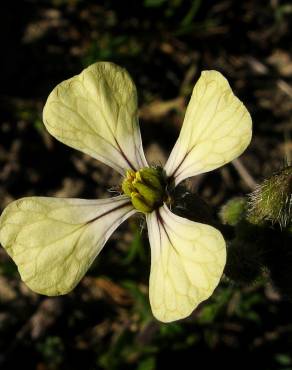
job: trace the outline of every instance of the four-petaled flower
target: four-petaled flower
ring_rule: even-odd
[[[42,197],[29,197],[14,201],[5,209],[0,219],[0,241],[17,265],[23,281],[36,292],[50,296],[65,294],[72,290],[84,275],[114,230],[126,219],[137,212],[142,212],[146,215],[151,251],[151,267],[149,288],[150,302],[153,314],[159,321],[168,322],[186,317],[204,300],[212,294],[222,275],[226,259],[225,242],[220,232],[210,225],[194,222],[172,213],[169,206],[171,190],[186,178],[215,169],[231,161],[244,151],[251,139],[251,118],[243,103],[234,95],[226,79],[218,71],[204,71],[195,86],[178,139],[163,169],[149,166],[143,152],[137,113],[137,97],[135,85],[126,71],[120,67],[108,62],[99,62],[88,67],[81,74],[59,84],[49,96],[44,108],[43,117],[46,128],[58,140],[95,158],[112,167],[124,177],[121,186],[121,195],[109,199],[91,200]]]

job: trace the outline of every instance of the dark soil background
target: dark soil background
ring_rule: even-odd
[[[194,83],[203,69],[217,69],[225,75],[239,98],[245,103],[253,118],[254,132],[252,143],[238,162],[189,181],[190,185],[217,211],[230,197],[249,193],[255,184],[282,166],[291,157],[292,100],[292,3],[288,1],[176,0],[106,1],[62,0],[24,1],[2,1],[0,16],[1,73],[0,78],[0,206],[1,210],[11,201],[20,197],[34,195],[88,198],[109,197],[108,189],[120,181],[119,176],[97,161],[58,142],[47,133],[42,123],[42,108],[49,93],[56,84],[78,73],[86,66],[99,60],[112,61],[125,67],[131,74],[137,86],[139,97],[141,131],[147,157],[151,163],[164,163],[177,137]],[[43,370],[69,369],[144,370],[164,369],[172,366],[190,369],[221,367],[225,369],[244,369],[251,367],[267,370],[292,370],[292,304],[263,280],[248,286],[237,286],[224,279],[214,295],[187,319],[177,323],[161,324],[152,317],[148,300],[148,283],[150,256],[146,232],[140,233],[141,220],[133,218],[117,230],[86,276],[73,292],[64,297],[48,298],[32,293],[20,280],[16,267],[1,247],[0,254],[0,370],[20,368]]]

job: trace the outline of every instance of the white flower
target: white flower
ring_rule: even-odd
[[[36,197],[22,198],[11,203],[4,211],[0,219],[0,241],[17,265],[22,279],[33,291],[50,296],[64,294],[72,290],[84,275],[114,230],[125,220],[138,211],[145,212],[151,248],[151,265],[149,295],[153,314],[159,321],[168,322],[186,317],[204,300],[212,294],[222,275],[226,259],[225,242],[220,232],[212,226],[191,221],[173,214],[167,206],[167,188],[175,186],[186,178],[215,169],[231,161],[244,151],[251,139],[251,118],[245,107],[233,93],[226,79],[217,71],[204,71],[194,88],[179,137],[162,172],[156,168],[149,176],[147,169],[148,165],[143,152],[137,113],[137,97],[135,85],[125,70],[111,63],[101,62],[92,65],[76,76],[59,84],[51,93],[44,108],[44,123],[49,132],[60,141],[93,157],[110,166],[124,176],[123,187],[124,194],[110,199],[94,200]]]

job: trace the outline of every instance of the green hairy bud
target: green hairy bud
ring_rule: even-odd
[[[291,205],[292,200],[291,196],[292,190],[292,166],[288,166],[273,175],[256,188],[256,190],[249,196],[249,204],[248,219],[251,223],[258,224],[263,224],[266,220],[274,224],[279,224],[281,228],[286,227],[291,221],[292,212]]]

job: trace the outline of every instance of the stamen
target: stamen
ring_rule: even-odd
[[[138,210],[144,213],[149,213],[156,209],[162,205],[164,200],[167,196],[166,191],[166,180],[161,167],[154,168],[150,167],[145,167],[136,172],[132,170],[127,170],[126,175],[122,183],[122,188],[123,192],[131,198],[133,206]]]

